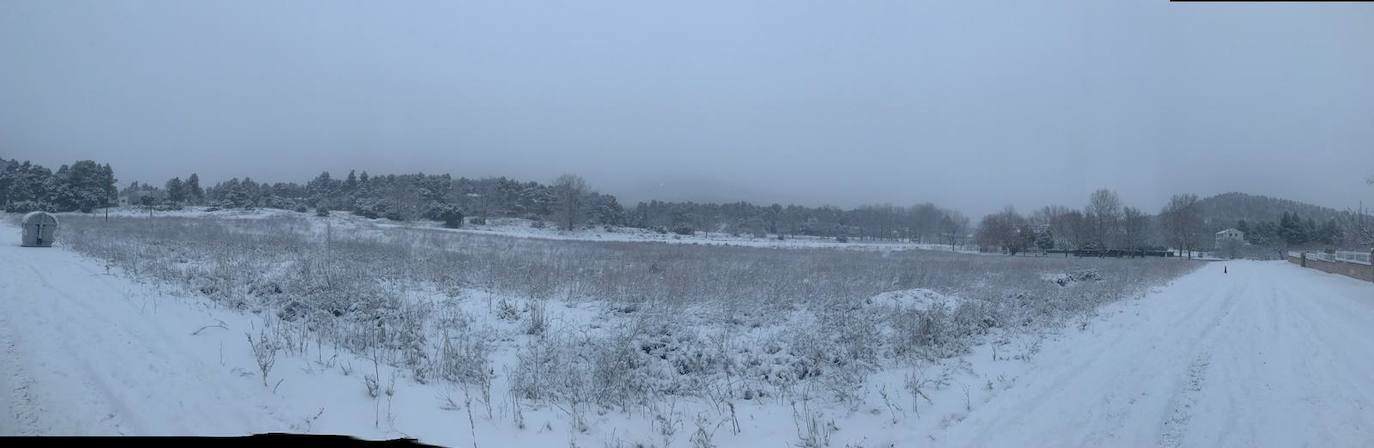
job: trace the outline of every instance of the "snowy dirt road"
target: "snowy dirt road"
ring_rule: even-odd
[[[1047,341],[1005,390],[971,406],[966,416],[942,428],[871,427],[839,421],[847,435],[908,446],[1374,446],[1374,292],[1374,285],[1277,262],[1228,262],[1228,274],[1215,262],[1145,297],[1104,307],[1102,316]],[[0,434],[242,434],[275,431],[323,431],[375,438],[408,435],[447,444],[468,445],[470,433],[437,409],[431,391],[396,398],[420,404],[400,407],[391,430],[377,430],[375,403],[362,398],[356,378],[313,369],[308,361],[282,360],[275,375],[286,380],[279,388],[262,386],[243,338],[254,322],[252,315],[223,311],[199,299],[150,297],[150,287],[107,274],[100,263],[62,249],[31,249],[0,243]],[[718,439],[719,446],[754,446],[761,440],[746,437]],[[490,428],[475,431],[499,438],[513,430]]]
[[[101,264],[61,249],[24,248],[7,241],[0,246],[0,413],[0,435],[77,435],[196,434],[233,435],[289,428],[262,389],[235,377],[229,367],[215,363],[221,336],[231,351],[229,360],[238,361],[241,332],[230,339],[219,326],[191,335],[202,325],[216,324],[215,311],[193,306],[158,306],[159,297],[149,297],[140,285],[106,274]]]
[[[942,441],[948,446],[1322,446],[1374,446],[1374,346],[1374,285],[1285,263],[1251,261],[1214,263],[1141,300],[1107,307],[1117,313],[1093,323],[1089,329],[1051,342],[1032,362],[1034,366],[1012,387],[950,429]]]

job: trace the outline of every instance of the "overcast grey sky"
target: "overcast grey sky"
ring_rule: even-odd
[[[647,198],[834,204],[935,202],[977,215],[1011,204],[1025,210],[1052,202],[1080,207],[1094,188],[1113,187],[1128,204],[1156,211],[1172,193],[1244,191],[1346,208],[1374,194],[1361,180],[1374,173],[1374,4],[1170,4],[1163,0],[991,2],[613,1],[0,1],[0,157],[26,159],[53,166],[79,159],[108,161],[124,184],[198,172],[208,182],[242,175],[265,181],[306,180],[321,171],[420,172],[546,180],[570,171],[630,204]]]

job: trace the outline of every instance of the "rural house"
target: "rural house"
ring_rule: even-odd
[[[1227,228],[1216,233],[1215,240],[1216,247],[1223,247],[1225,242],[1234,241],[1244,242],[1244,232],[1241,231],[1234,228]]]

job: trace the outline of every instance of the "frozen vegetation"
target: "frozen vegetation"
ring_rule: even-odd
[[[175,295],[196,296],[259,316],[262,324],[239,343],[253,355],[260,383],[271,388],[280,358],[298,358],[357,377],[357,389],[380,403],[400,381],[444,388],[432,406],[457,412],[477,442],[486,431],[547,431],[554,428],[531,428],[526,415],[553,412],[572,440],[707,446],[722,438],[740,443],[743,428],[763,425],[765,434],[780,425],[739,422],[741,407],[782,418],[788,431],[777,434],[799,446],[824,446],[849,414],[881,415],[895,425],[943,417],[921,413],[961,369],[960,357],[981,346],[995,359],[1029,359],[1044,335],[1073,324],[1083,325],[1105,303],[1140,295],[1198,266],[1181,260],[982,256],[925,250],[777,249],[729,246],[527,238],[284,213],[229,218],[64,215],[63,246],[103,261],[107,267]],[[364,360],[365,365],[339,363],[340,356]]]

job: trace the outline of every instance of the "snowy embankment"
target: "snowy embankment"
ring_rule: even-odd
[[[886,369],[873,374],[861,393],[868,398],[842,407],[826,401],[729,401],[729,407],[688,399],[662,403],[663,413],[584,411],[580,425],[557,406],[510,408],[498,391],[493,419],[475,398],[468,407],[461,389],[438,382],[419,383],[404,372],[328,346],[307,348],[307,356],[278,355],[265,384],[246,335],[260,335],[262,316],[224,309],[202,297],[163,292],[67,250],[22,248],[0,243],[0,343],[0,434],[240,434],[275,431],[351,434],[369,438],[411,437],[448,446],[635,446],[690,446],[692,440],[708,439],[717,446],[777,446],[829,440],[829,446],[1367,446],[1374,443],[1372,361],[1360,355],[1374,347],[1374,334],[1364,330],[1374,318],[1374,285],[1278,263],[1230,262],[1228,275],[1214,264],[1136,299],[1104,306],[1096,317],[1081,317],[1069,328],[1041,335],[1000,335],[960,357],[921,369]],[[964,300],[922,288],[879,294],[870,301],[877,306],[920,309],[957,305]],[[551,320],[573,319],[590,330],[602,324],[587,304],[560,304],[549,311]],[[379,380],[375,399],[365,386],[369,376]],[[15,234],[18,228],[0,224],[0,234]],[[465,307],[482,307],[484,301],[470,297]],[[1045,278],[1084,280],[1083,274]]]

